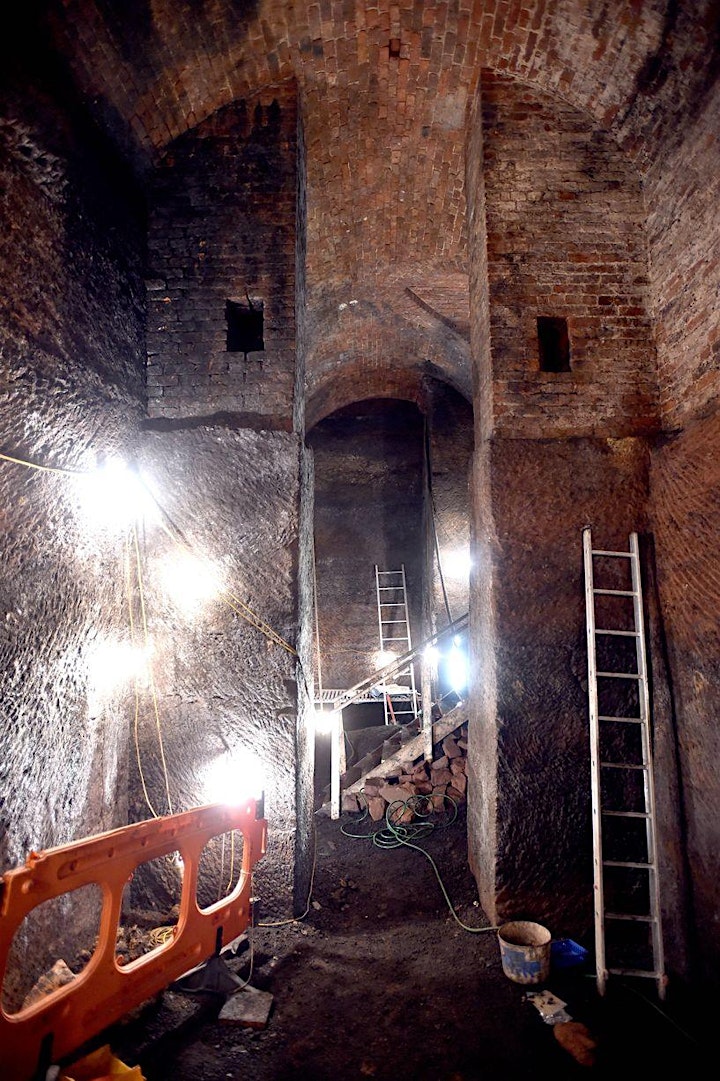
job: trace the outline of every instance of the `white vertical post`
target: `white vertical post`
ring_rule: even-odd
[[[344,730],[342,709],[335,709],[331,716],[332,725],[330,734],[331,746],[331,819],[336,820],[340,817],[340,785],[341,775],[345,769]]]
[[[423,742],[423,754],[426,762],[431,762],[433,757],[433,730],[432,707],[432,666],[425,649],[422,656],[421,665],[422,726]]]

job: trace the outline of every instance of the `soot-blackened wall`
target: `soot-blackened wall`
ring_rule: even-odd
[[[105,457],[135,458],[144,403],[144,302],[141,276],[143,212],[131,179],[70,101],[59,103],[46,94],[45,80],[53,69],[40,61],[32,90],[4,86],[0,131],[3,193],[0,235],[3,287],[0,297],[0,349],[3,359],[0,404],[3,453],[58,469],[91,470]],[[0,726],[0,852],[3,870],[23,862],[30,851],[64,843],[123,823],[125,817],[129,723],[123,685],[106,668],[107,656],[127,637],[123,530],[98,519],[98,498],[79,477],[60,472],[42,472],[4,461],[0,465],[3,516],[2,633],[0,640],[2,719]],[[46,915],[39,909],[27,934],[21,930],[5,993],[15,1006],[42,971],[60,957],[71,959],[80,939],[89,947],[98,927],[99,897],[80,892]]]
[[[423,583],[422,481],[423,433],[422,419],[417,407],[406,402],[373,400],[346,407],[317,424],[308,438],[315,456],[315,545],[323,687],[349,688],[378,668],[379,634],[374,567],[395,571],[405,564],[412,635],[418,637]]]
[[[616,151],[579,113],[503,77],[487,75],[482,80],[482,133],[476,113],[468,142],[468,200],[471,216],[472,345],[477,362],[475,412],[480,421],[473,482],[476,563],[471,584],[474,710],[469,753],[471,803],[469,807],[470,857],[485,908],[492,919],[522,917],[544,920],[556,931],[588,935],[592,924],[590,801],[582,531],[588,525],[601,547],[627,549],[629,532],[648,530],[649,435],[658,428],[655,358],[648,311],[648,277],[643,237],[643,204],[638,180]],[[569,371],[541,371],[537,317],[565,318],[570,336]],[[660,769],[670,776],[674,768],[671,742],[663,729]],[[673,784],[664,786],[659,815],[669,822],[668,802]],[[656,690],[660,698],[664,675],[658,664]],[[671,831],[664,842],[669,849],[675,844]]]
[[[288,83],[246,101],[239,101],[222,109],[172,144],[158,169],[153,189],[149,242],[148,397],[151,417],[207,416],[227,412],[244,417],[244,423],[289,429],[292,423],[296,335],[296,243],[298,216],[298,116],[294,83]],[[248,337],[232,322],[237,319],[251,325]]]
[[[232,771],[247,752],[255,756],[263,773],[269,831],[269,849],[256,874],[263,907],[285,914],[307,891],[312,745],[307,729],[312,703],[312,673],[298,662],[307,610],[311,494],[299,431],[302,421],[305,184],[295,87],[289,83],[221,110],[170,146],[153,182],[149,247],[148,422],[144,456],[164,506],[198,558],[219,570],[226,596],[189,617],[166,601],[159,586],[165,563],[173,554],[162,532],[145,533],[145,553],[151,620],[159,654],[158,693],[163,712],[167,770],[173,802],[188,805],[223,798],[209,781],[224,762]],[[151,798],[166,806],[165,779],[152,713],[141,731],[141,755],[146,762]],[[286,643],[272,641],[239,613],[248,610]],[[136,769],[132,791],[134,813],[143,812],[142,778]]]

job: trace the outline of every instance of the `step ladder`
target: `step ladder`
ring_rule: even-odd
[[[655,979],[659,999],[665,999],[666,979],[661,921],[649,692],[638,539],[636,532],[629,535],[629,551],[593,549],[590,528],[583,529],[588,672],[594,879],[594,913],[597,992],[604,995],[609,975]]]
[[[382,570],[375,564],[375,575],[380,649],[383,654],[391,653],[401,656],[412,651],[408,611],[405,567],[403,563],[400,570]],[[418,716],[418,698],[415,681],[414,667],[411,661],[393,675],[392,682],[384,681],[378,685],[383,697],[385,724],[407,724]]]

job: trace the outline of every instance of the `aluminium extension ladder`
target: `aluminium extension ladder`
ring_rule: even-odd
[[[590,528],[583,529],[591,763],[596,981],[599,993],[604,995],[609,974],[655,979],[659,999],[665,998],[666,979],[662,933],[647,660],[637,533],[630,533],[628,552],[593,549]]]
[[[403,563],[400,570],[381,570],[375,564],[375,573],[380,649],[383,654],[391,652],[401,657],[412,650],[408,611],[405,566]],[[385,724],[397,723],[408,724],[419,715],[413,663],[411,662],[396,673],[391,684],[384,682],[379,685],[383,692]]]

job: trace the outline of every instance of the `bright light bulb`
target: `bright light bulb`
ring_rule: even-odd
[[[457,579],[461,580],[468,577],[472,564],[468,549],[462,548],[458,548],[445,553],[442,561],[443,571],[446,577]]]
[[[440,653],[436,645],[431,644],[426,646],[424,652],[424,658],[429,665],[436,666],[440,657]]]
[[[330,735],[338,724],[339,712],[334,710],[328,711],[316,710],[314,716],[315,733],[318,735]]]
[[[250,798],[261,799],[264,787],[263,770],[259,759],[253,752],[240,748],[224,753],[209,764],[204,777],[204,786],[207,800],[211,803],[222,803],[232,806],[240,805]]]
[[[163,586],[174,602],[184,611],[189,614],[195,611],[207,602],[216,598],[222,589],[222,574],[219,568],[208,561],[204,561],[187,552],[174,554],[163,561],[159,571]]]
[[[447,657],[447,673],[450,684],[452,690],[459,694],[467,687],[467,659],[464,651],[457,646],[458,645],[454,643]]]
[[[391,650],[377,650],[373,656],[373,662],[376,669],[383,668],[390,664],[397,659],[397,654]]]
[[[143,519],[154,521],[158,519],[158,508],[148,489],[138,474],[119,459],[109,459],[94,471],[78,476],[79,492],[83,512],[94,527],[116,530],[127,529],[133,522]]]
[[[144,648],[139,648],[126,641],[106,641],[97,645],[90,654],[87,661],[88,681],[92,692],[96,695],[106,695],[123,685],[135,680],[146,679],[150,655],[152,651],[151,642]]]

